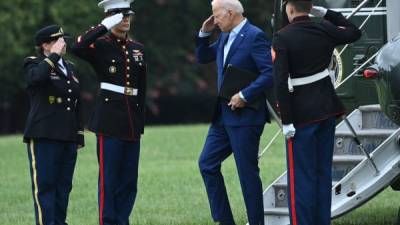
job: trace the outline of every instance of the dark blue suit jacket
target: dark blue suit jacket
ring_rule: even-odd
[[[210,45],[209,41],[210,37],[197,37],[196,46],[196,54],[198,62],[204,64],[216,61],[217,66],[218,84],[219,91],[224,78],[226,66],[230,64],[236,67],[259,74],[258,78],[247,87],[240,91],[248,102],[254,101],[258,97],[262,98],[262,103],[257,110],[246,107],[232,111],[228,105],[228,101],[219,99],[216,108],[216,114],[213,118],[219,118],[224,125],[233,126],[253,126],[264,125],[266,121],[269,121],[269,116],[265,102],[266,98],[265,91],[273,86],[273,69],[272,65],[270,41],[268,41],[263,31],[251,24],[247,21],[232,44],[228,53],[225,64],[223,64],[223,57],[224,45],[228,37],[229,33],[221,33],[217,41]]]

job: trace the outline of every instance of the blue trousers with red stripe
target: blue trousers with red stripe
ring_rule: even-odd
[[[231,225],[235,224],[228,198],[223,176],[221,172],[221,165],[223,161],[233,153],[239,177],[248,217],[249,225],[264,225],[262,185],[259,173],[258,160],[259,142],[264,126],[226,126],[219,124],[212,124],[209,130],[205,145],[199,159],[199,168],[205,184],[208,196],[212,216],[215,221],[225,225]]]
[[[32,192],[33,196],[36,222],[36,225],[67,225],[66,220],[69,195],[72,189],[72,180],[77,157],[77,145],[74,143],[61,141],[42,139],[35,139],[30,141],[27,146],[30,165],[30,171],[32,182]]]
[[[287,156],[288,200],[291,225],[329,225],[331,220],[331,200],[332,178],[332,161],[334,144],[335,126],[335,118],[329,118],[329,119],[314,123],[306,126],[296,127],[296,133],[294,138],[287,140]]]
[[[97,149],[99,165],[99,180],[98,189],[99,211],[99,221],[100,225],[129,225],[129,217],[133,208],[137,192],[138,169],[140,148],[140,141],[127,141],[115,138],[98,135],[97,138]]]

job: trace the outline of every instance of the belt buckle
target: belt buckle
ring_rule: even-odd
[[[124,90],[124,94],[129,96],[133,96],[133,88],[129,87],[125,87]]]

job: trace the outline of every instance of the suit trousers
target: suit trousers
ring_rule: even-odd
[[[116,138],[97,135],[97,151],[99,166],[98,197],[99,207],[99,221],[100,225],[129,225],[129,217],[133,208],[137,192],[138,167],[139,163],[140,141],[127,141]]]
[[[66,220],[69,195],[72,189],[72,180],[77,157],[77,144],[70,142],[42,139],[31,139],[27,145],[30,167],[30,171],[32,183],[32,191],[34,202],[36,225],[67,225]]]
[[[296,133],[294,138],[287,140],[287,162],[288,198],[291,225],[329,225],[331,220],[331,201],[332,179],[332,162],[334,145],[335,125],[335,118],[332,117],[325,120],[300,127],[296,127]]]
[[[199,166],[201,174],[203,178],[208,196],[212,216],[215,221],[224,224],[234,224],[234,220],[228,198],[223,176],[221,172],[221,165],[223,161],[233,153],[239,177],[247,212],[249,225],[257,225],[264,224],[262,191],[262,183],[259,175],[258,158],[259,145],[260,137],[263,131],[264,126],[229,126],[213,123],[209,130],[204,147],[199,159]]]

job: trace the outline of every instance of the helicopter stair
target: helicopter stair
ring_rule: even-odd
[[[343,121],[337,125],[336,129],[332,173],[332,219],[341,216],[360,206],[369,200],[396,180],[400,174],[400,148],[399,144],[400,128],[385,116],[381,111],[379,105],[370,105],[366,106],[362,106],[352,112],[347,118],[352,125],[356,132],[360,141],[375,163],[380,173],[375,172],[374,168],[366,156],[358,147],[349,129]],[[263,193],[264,207],[264,215],[265,225],[290,225],[287,198],[287,177],[285,172],[270,185]]]

